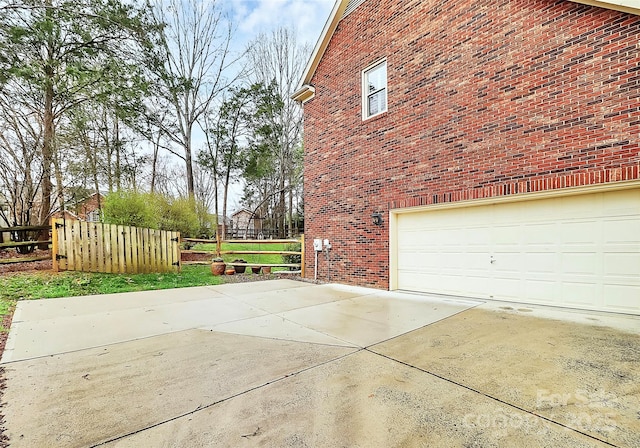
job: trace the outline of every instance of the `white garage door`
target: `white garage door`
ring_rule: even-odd
[[[586,309],[640,314],[640,189],[626,190],[458,208],[436,209],[411,213],[399,213],[397,217],[397,287],[402,290],[427,292]]]

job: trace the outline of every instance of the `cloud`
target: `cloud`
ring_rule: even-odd
[[[308,43],[313,46],[317,41],[324,25],[336,0],[237,0],[230,3],[233,16],[233,21],[238,27],[239,34],[249,37],[254,36],[261,32],[267,32],[281,26],[289,26],[296,30],[299,43]]]

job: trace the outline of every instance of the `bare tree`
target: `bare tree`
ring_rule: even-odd
[[[43,178],[43,168],[40,150],[43,132],[39,120],[35,119],[12,97],[10,101],[4,95],[0,100],[0,160],[2,160],[2,169],[0,169],[0,226],[20,226],[37,224],[39,220],[40,209],[43,205],[40,193],[40,188]],[[21,246],[16,249],[23,254],[33,250],[33,246]],[[26,235],[12,235],[12,238],[25,239]]]
[[[301,161],[296,155],[296,148],[300,146],[302,129],[302,113],[298,104],[290,98],[296,87],[306,63],[310,49],[307,45],[298,45],[293,29],[279,28],[268,34],[261,34],[253,41],[248,50],[248,55],[250,71],[249,76],[252,82],[267,85],[275,85],[281,106],[272,108],[272,113],[267,118],[271,127],[279,131],[273,147],[276,157],[276,183],[267,194],[277,191],[277,198],[275,210],[275,220],[281,236],[285,236],[284,231],[287,226],[291,232],[293,221],[293,211],[294,195],[297,190],[295,186],[300,182],[299,170],[297,166]],[[288,192],[288,208],[286,199]]]
[[[238,75],[228,76],[230,67],[240,58],[232,56],[230,49],[233,32],[232,25],[223,12],[219,2],[212,0],[204,2],[199,0],[161,0],[153,7],[156,21],[165,25],[156,65],[152,68],[155,73],[161,102],[156,104],[156,117],[163,108],[168,112],[163,120],[157,119],[155,123],[169,143],[165,148],[183,160],[186,166],[187,193],[193,198],[195,194],[194,165],[192,148],[194,129],[198,124],[199,119],[209,111],[210,107],[219,94],[232,84]],[[174,144],[179,150],[172,149]]]

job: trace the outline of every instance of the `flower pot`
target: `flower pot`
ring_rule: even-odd
[[[259,274],[261,271],[261,267],[259,266],[252,266],[251,269],[253,274]]]
[[[212,274],[216,276],[223,275],[225,271],[227,265],[223,262],[212,262],[211,265],[211,270]]]
[[[246,266],[240,265],[234,265],[235,271],[237,273],[241,274],[245,272],[246,268]],[[236,259],[238,260],[234,260],[233,263],[246,263],[246,261],[241,259]]]
[[[262,269],[263,274],[270,274],[271,272],[271,267],[269,266],[263,266]]]
[[[227,269],[226,268],[225,274],[228,275],[234,275],[236,272],[233,266],[232,266]]]

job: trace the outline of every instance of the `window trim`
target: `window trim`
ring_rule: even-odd
[[[376,61],[365,68],[361,72],[361,88],[362,106],[361,110],[362,114],[362,120],[365,121],[385,113],[388,111],[388,67],[387,58],[385,57]],[[367,89],[367,73],[383,64],[385,65],[385,85],[384,89],[385,99],[385,108],[374,114],[368,115],[369,105],[368,100],[370,95]]]

